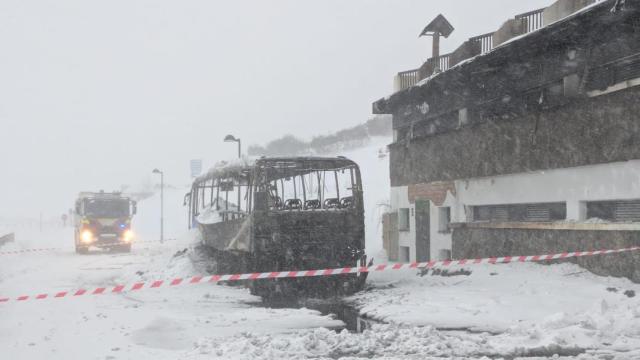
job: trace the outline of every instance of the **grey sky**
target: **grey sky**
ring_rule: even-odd
[[[443,41],[444,52],[452,50],[469,37],[495,30],[509,16],[551,4],[552,0],[447,0],[332,0],[314,1],[292,0],[176,1],[148,0],[104,1],[70,0],[47,1],[3,0],[0,4],[0,164],[0,216],[14,214],[59,213],[71,206],[75,194],[80,190],[115,189],[124,183],[135,184],[145,180],[154,166],[166,169],[168,181],[187,182],[189,158],[204,158],[209,162],[234,156],[235,148],[221,141],[226,132],[242,137],[244,144],[263,143],[287,132],[304,138],[359,124],[368,118],[372,101],[391,93],[393,74],[419,66],[429,56],[430,41],[416,36],[425,24],[441,12],[457,27],[453,35]]]

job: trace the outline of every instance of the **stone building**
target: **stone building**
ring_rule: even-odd
[[[373,103],[374,114],[393,114],[394,142],[390,145],[391,211],[385,218],[385,245],[391,259],[405,262],[447,258],[524,255],[621,247],[640,243],[640,59],[640,0],[559,0],[547,8],[519,15],[507,21],[496,32],[471,38],[452,53],[427,60],[420,68],[399,73],[395,79],[396,93]],[[640,254],[615,255],[617,261],[607,261],[607,256],[578,260],[596,272],[626,276],[640,281]]]

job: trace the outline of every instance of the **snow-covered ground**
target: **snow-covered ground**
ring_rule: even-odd
[[[369,289],[346,300],[359,308],[362,315],[380,322],[362,333],[330,330],[343,324],[340,320],[309,309],[271,309],[254,305],[258,300],[242,288],[208,284],[148,289],[133,293],[93,295],[0,304],[0,356],[4,359],[277,359],[358,359],[513,358],[536,355],[543,357],[557,353],[573,359],[640,359],[640,286],[626,280],[594,276],[575,265],[506,264],[468,267],[470,275],[446,276],[434,275],[418,276],[415,271],[397,271],[369,274]],[[74,253],[71,228],[47,227],[41,231],[17,228],[15,242],[2,246],[2,250],[55,246],[61,250],[23,255],[0,256],[0,297],[53,292],[142,281],[163,280],[203,273],[205,265],[194,250],[197,236],[186,229],[187,216],[181,200],[189,188],[169,188],[165,195],[165,236],[176,241],[135,243],[131,254],[96,252],[82,256]],[[361,164],[365,189],[368,252],[375,257],[380,253],[380,215],[388,198],[388,158],[379,158],[379,151],[390,139],[373,139],[370,145],[344,154]],[[152,241],[159,239],[159,199],[157,195],[141,202],[134,224],[139,240]]]
[[[211,284],[203,284],[159,291],[150,290],[117,295],[92,296],[7,303],[0,305],[0,350],[2,359],[175,359],[192,350],[199,339],[225,337],[243,333],[270,334],[295,331],[301,328],[334,327],[342,323],[308,309],[270,309],[250,305],[258,300],[244,289]],[[11,297],[42,292],[53,293],[59,291],[164,279],[202,273],[191,260],[192,250],[179,255],[179,250],[189,249],[193,243],[193,234],[183,234],[178,241],[134,245],[131,254],[115,254],[97,251],[83,256],[74,253],[71,228],[34,234],[36,240],[24,234],[15,243],[2,247],[10,250],[24,247],[22,241],[31,245],[50,246],[62,246],[64,250],[27,255],[7,255],[0,258],[0,295]]]

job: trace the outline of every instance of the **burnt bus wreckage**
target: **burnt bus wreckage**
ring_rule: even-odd
[[[343,157],[331,158],[309,157],[263,158],[250,163],[236,163],[216,167],[194,180],[191,192],[185,198],[189,204],[191,226],[199,229],[203,243],[214,255],[216,274],[245,273],[363,266],[367,264],[365,254],[363,193],[360,171],[356,163]],[[366,277],[365,273],[296,279],[253,280],[248,283],[253,294],[265,297],[312,296],[321,297],[353,293],[363,287]]]

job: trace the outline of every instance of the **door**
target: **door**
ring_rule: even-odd
[[[383,246],[386,251],[388,256],[388,260],[393,261],[399,261],[398,251],[399,253],[399,245],[398,222],[398,215],[396,211],[392,213],[387,213],[383,215]]]
[[[416,200],[415,206],[416,242],[416,261],[421,262],[430,261],[430,201],[426,200]]]

